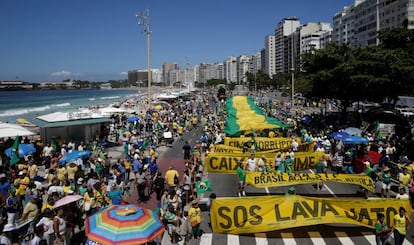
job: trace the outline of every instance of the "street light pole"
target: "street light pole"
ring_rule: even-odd
[[[137,12],[136,16],[138,19],[138,24],[142,26],[143,26],[143,28],[142,32],[146,34],[147,38],[147,54],[148,80],[148,108],[152,107],[151,106],[151,91],[152,75],[151,71],[150,54],[150,33],[151,35],[150,26],[150,18],[149,9],[147,9],[145,15],[141,12]]]
[[[291,35],[291,73],[292,71],[291,78],[291,102],[292,104],[291,106],[293,109],[294,105],[294,100],[295,102],[294,95],[294,78],[295,80],[294,74],[295,70],[294,50],[294,39],[293,24],[293,20],[291,23],[292,32]]]

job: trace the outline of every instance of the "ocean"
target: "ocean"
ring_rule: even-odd
[[[15,122],[17,118],[24,118],[30,122],[35,117],[58,111],[63,111],[72,110],[80,107],[99,106],[107,106],[113,103],[123,101],[127,99],[138,99],[139,94],[143,92],[139,90],[127,89],[112,89],[108,90],[59,90],[37,91],[0,91],[0,122]]]

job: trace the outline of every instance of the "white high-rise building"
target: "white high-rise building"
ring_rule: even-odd
[[[252,61],[253,65],[252,70],[253,74],[255,74],[256,75],[259,70],[262,70],[262,63],[261,52],[258,52],[252,56]]]
[[[238,82],[237,63],[237,58],[232,56],[229,56],[223,63],[224,79],[226,80],[228,84],[232,83],[236,83]]]
[[[248,82],[246,74],[247,72],[252,73],[253,73],[253,60],[251,55],[242,55],[238,57],[237,58],[237,83],[240,84],[245,84]]]
[[[356,0],[354,4],[347,6],[340,12],[334,16],[333,27],[332,41],[339,44],[348,44],[352,47],[374,46],[379,44],[377,33],[380,31],[398,28],[403,28],[414,29],[414,0]]]
[[[266,70],[262,71],[267,74],[271,77],[276,74],[275,55],[275,36],[273,35],[269,35],[265,37],[265,55],[264,59],[262,56],[262,60],[264,60],[264,69]]]
[[[291,69],[295,69],[292,67],[292,63],[296,63],[293,58],[298,55],[294,53],[295,49],[295,43],[298,40],[291,40],[295,37],[292,35],[300,25],[299,19],[295,17],[288,17],[279,22],[279,23],[275,30],[275,73],[285,73],[290,72]]]
[[[329,23],[324,23],[318,22],[320,23],[308,23],[298,28],[299,40],[299,52],[300,54],[311,51],[311,49],[324,49],[329,42],[330,42],[331,38],[332,29]]]

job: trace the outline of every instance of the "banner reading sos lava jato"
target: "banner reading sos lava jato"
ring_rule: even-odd
[[[393,216],[398,213],[399,207],[403,207],[407,210],[411,210],[410,201],[398,199],[350,199],[328,198],[313,198],[294,195],[292,196],[268,196],[237,198],[218,198],[213,200],[211,208],[211,222],[213,232],[221,233],[238,234],[265,232],[295,227],[307,226],[319,224],[334,223],[348,224],[373,228],[375,224],[377,213],[383,213],[386,219],[385,220],[390,227],[393,225]]]

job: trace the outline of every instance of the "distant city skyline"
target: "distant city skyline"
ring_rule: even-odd
[[[327,22],[332,24],[332,17],[346,6],[353,4],[355,0],[299,0],[283,1],[265,0],[258,2],[229,0],[225,1],[213,0],[195,4],[188,0],[159,2],[147,0],[141,1],[125,0],[121,2],[112,0],[74,0],[70,1],[36,0],[1,0],[0,5],[0,30],[2,30],[2,40],[0,44],[0,80],[21,80],[30,82],[51,81],[60,81],[66,79],[97,81],[106,81],[112,79],[126,79],[128,70],[147,69],[147,39],[135,15],[138,11],[143,12],[148,8],[150,12],[151,46],[151,68],[161,69],[164,62],[175,62],[181,67],[192,66],[205,62],[222,62],[230,56],[250,55],[259,52],[264,46],[266,36],[273,34],[276,26],[285,17],[296,16],[303,25],[309,22]]]

